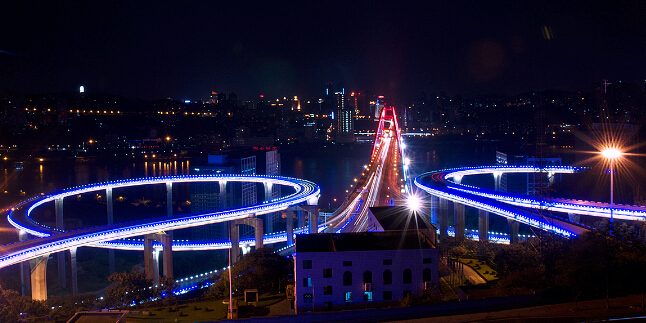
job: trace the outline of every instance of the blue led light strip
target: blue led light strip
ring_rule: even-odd
[[[541,215],[519,208],[521,207],[530,208],[540,206],[556,211],[601,216],[605,216],[609,213],[607,204],[587,201],[555,200],[550,205],[545,201],[538,201],[529,196],[482,189],[451,182],[455,181],[459,182],[463,176],[481,174],[524,173],[538,172],[559,173],[573,173],[583,170],[579,168],[562,166],[546,168],[542,170],[534,167],[506,167],[494,166],[492,167],[472,167],[458,168],[426,173],[416,177],[413,182],[417,187],[432,195],[477,208],[515,220],[543,230],[550,231],[568,237],[575,236],[588,229],[579,224],[567,223],[567,220],[556,220],[546,219]],[[631,213],[637,219],[644,220],[646,208],[642,211],[633,206],[627,207],[620,207],[615,209],[620,211],[622,215]],[[427,184],[421,183],[420,178],[431,177]]]
[[[58,193],[36,197],[25,201],[13,207],[8,216],[9,222],[16,227],[29,233],[42,237],[12,244],[0,248],[0,268],[48,254],[76,247],[93,245],[108,241],[143,235],[162,231],[179,229],[234,220],[250,216],[280,211],[292,206],[317,200],[320,195],[320,189],[318,185],[305,180],[276,176],[240,175],[199,175],[197,176],[178,176],[145,178],[101,183],[76,187]],[[208,213],[181,215],[163,218],[116,224],[67,232],[57,231],[39,224],[30,218],[30,212],[36,207],[59,198],[109,188],[168,183],[201,182],[213,182],[216,181],[268,183],[293,187],[295,192],[287,196],[250,206],[246,206],[235,209]]]

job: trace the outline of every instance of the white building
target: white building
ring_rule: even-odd
[[[334,234],[330,233],[303,235],[297,235],[294,258],[295,266],[295,307],[297,312],[325,310],[335,310],[375,306],[374,303],[395,302],[407,296],[420,297],[425,289],[437,290],[439,280],[438,269],[438,251],[433,241],[417,229],[406,231],[394,231]]]

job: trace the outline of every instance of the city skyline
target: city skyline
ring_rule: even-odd
[[[6,32],[0,44],[0,92],[26,93],[76,91],[83,84],[88,92],[110,92],[130,98],[157,99],[171,97],[179,99],[205,99],[211,91],[236,93],[241,100],[292,95],[322,99],[326,82],[369,93],[385,95],[400,103],[420,92],[446,92],[451,95],[508,94],[555,89],[589,92],[592,83],[605,79],[642,83],[646,78],[645,48],[646,34],[643,19],[646,7],[638,2],[561,4],[554,1],[518,4],[469,2],[456,4],[396,4],[383,2],[327,3],[302,4],[298,3],[219,4],[201,3],[177,4],[165,1],[157,3],[117,3],[107,2],[82,4],[38,2],[3,4],[1,24]]]

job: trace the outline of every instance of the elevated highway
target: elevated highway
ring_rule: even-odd
[[[48,254],[69,250],[74,260],[76,248],[83,246],[141,248],[146,249],[146,264],[147,272],[152,278],[157,277],[152,256],[154,241],[160,242],[163,246],[165,275],[172,276],[172,243],[165,231],[228,221],[249,221],[262,214],[276,212],[301,204],[317,205],[320,189],[316,184],[303,180],[274,176],[217,175],[213,176],[181,176],[150,178],[109,182],[73,188],[52,194],[40,196],[27,200],[15,206],[8,214],[8,221],[21,231],[21,238],[27,233],[38,237],[0,247],[0,268],[29,261],[32,299],[47,299],[47,290],[45,277]],[[33,220],[30,215],[34,209],[46,203],[56,202],[57,222],[62,220],[62,205],[64,197],[101,190],[106,190],[110,196],[112,189],[130,186],[164,184],[172,190],[172,183],[185,182],[252,182],[267,185],[282,185],[291,188],[294,192],[285,196],[253,205],[227,210],[197,214],[188,214],[108,225],[67,232],[63,230],[46,226]],[[204,242],[192,242],[177,250],[187,250],[217,248],[223,248],[223,244],[212,244]],[[120,239],[144,235],[145,239],[142,244],[128,242]],[[255,240],[255,244],[263,244],[262,232]],[[111,216],[111,203],[108,203],[108,216]],[[279,238],[273,237],[273,240],[280,240],[280,233]],[[72,268],[74,272],[75,265],[73,260]],[[172,191],[166,195],[172,196]]]

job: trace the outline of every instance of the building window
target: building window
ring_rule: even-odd
[[[403,298],[405,298],[409,296],[412,296],[412,291],[410,290],[404,290],[403,293]]]
[[[432,272],[430,268],[427,268],[423,270],[423,281],[426,282],[432,281]]]
[[[423,258],[423,264],[431,264],[432,262],[432,258]]]
[[[303,269],[312,269],[312,260],[303,260]]]
[[[409,269],[405,269],[403,272],[403,283],[405,284],[412,283],[412,271]]]
[[[312,287],[312,278],[303,278],[303,287]]]
[[[332,286],[324,286],[323,290],[323,294],[326,295],[331,295],[332,293]]]
[[[364,292],[363,297],[363,301],[372,301],[372,292]]]
[[[352,261],[343,261],[343,266],[352,266]]]
[[[330,268],[325,268],[327,269],[323,269],[323,278],[331,278],[332,276],[332,269]]]
[[[383,265],[392,265],[392,259],[384,259],[383,261]]]
[[[383,294],[383,300],[392,300],[392,291],[384,291]]]
[[[352,292],[346,292],[344,296],[345,303],[346,302],[351,302],[352,300]]]
[[[346,286],[351,286],[352,284],[352,273],[349,271],[345,271],[343,275],[343,285]]]
[[[385,285],[392,284],[392,271],[390,270],[385,270],[383,273],[383,284]]]
[[[333,303],[331,302],[324,302],[324,309],[327,310],[332,310],[333,306]]]
[[[304,294],[303,297],[303,302],[306,303],[310,303],[310,305],[313,301],[313,294],[309,293],[308,294]]]
[[[364,284],[368,283],[372,283],[372,275],[371,271],[367,270],[363,273],[363,282]]]

